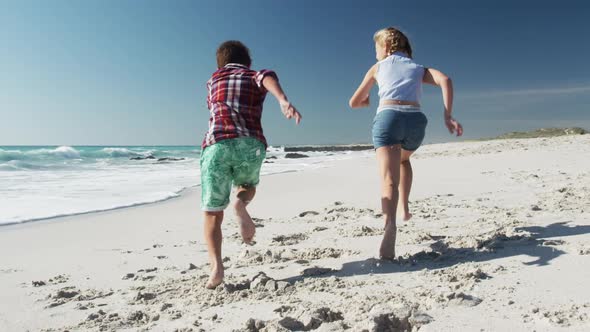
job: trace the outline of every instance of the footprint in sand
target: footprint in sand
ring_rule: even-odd
[[[239,259],[236,259],[232,266],[237,268],[245,266],[282,263],[284,262],[293,261],[300,264],[306,264],[310,262],[308,261],[330,258],[339,258],[343,256],[351,256],[359,253],[356,251],[331,248],[313,248],[302,250],[290,249],[270,249],[259,251],[251,249],[245,249],[240,254]]]
[[[34,288],[35,287],[39,287],[47,285],[55,285],[65,283],[69,280],[69,276],[65,275],[58,275],[52,278],[51,278],[46,281],[40,280],[31,282]]]
[[[339,236],[340,235],[346,237],[363,237],[370,236],[383,235],[384,231],[385,230],[377,228],[366,226],[361,226],[350,230],[352,229],[346,228],[342,228],[338,229]]]
[[[319,232],[323,231],[328,230],[328,227],[320,226],[315,227],[313,230],[312,228],[312,232]]]
[[[580,255],[590,255],[590,246],[582,246],[578,248],[577,253]]]
[[[272,240],[271,244],[273,245],[284,246],[297,244],[309,238],[305,234],[301,233],[294,233],[296,234],[285,235],[281,235],[273,237]]]
[[[23,270],[11,269],[0,269],[0,273],[5,274],[7,274],[14,273],[22,271]]]
[[[135,274],[133,273],[127,273],[126,275],[122,277],[122,280],[127,280],[135,278]]]
[[[316,260],[330,258],[339,258],[343,256],[350,256],[355,255],[360,253],[357,251],[351,250],[347,250],[332,248],[311,248],[303,250],[294,252],[294,256],[299,259],[306,260]]]
[[[542,244],[544,246],[557,246],[566,244],[566,241],[558,239],[553,239],[555,240],[544,240]]]
[[[305,211],[301,213],[300,212],[299,217],[313,216],[315,216],[319,215],[319,212],[313,211]]]
[[[549,320],[549,322],[555,325],[563,327],[567,327],[579,324],[583,324],[590,321],[590,303],[583,304],[578,304],[564,305],[558,308],[554,308],[550,310],[541,310],[536,307],[531,310],[532,314],[541,319]]]
[[[252,218],[252,219],[254,223],[256,228],[263,228],[264,226],[264,219],[258,218]]]
[[[72,301],[80,302],[84,301],[85,302],[103,298],[108,297],[114,294],[114,291],[111,290],[107,291],[101,291],[93,289],[80,290],[72,286],[68,287],[65,287],[59,290],[54,294],[47,296],[46,300],[51,301],[45,308],[51,308],[59,306]]]
[[[321,325],[343,321],[344,319],[343,315],[341,311],[336,311],[327,307],[323,307],[315,310],[306,310],[293,315],[294,317],[288,315],[278,319],[266,321],[250,318],[246,321],[244,330],[239,331],[258,331],[263,329],[270,331],[282,331],[286,330],[291,331],[307,331],[319,329]],[[340,327],[336,330],[341,330],[347,326],[343,324],[335,327]],[[282,314],[289,311],[278,311],[274,311]],[[329,328],[325,330],[333,331],[335,329]],[[294,312],[294,308],[289,310]]]
[[[377,306],[371,309],[369,323],[370,331],[413,331],[417,330],[422,326],[427,324],[433,321],[433,317],[423,312],[416,310],[412,310],[408,307],[394,308],[390,308]]]
[[[305,277],[316,276],[323,275],[337,271],[331,268],[315,267],[310,267],[312,268],[307,268],[303,270],[300,274]]]

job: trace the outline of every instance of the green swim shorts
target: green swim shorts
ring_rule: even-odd
[[[265,145],[257,139],[246,137],[230,139],[223,140],[205,148],[201,153],[200,161],[201,181],[201,198],[203,211],[222,211],[229,205],[232,182],[234,186],[256,186],[259,182],[260,169],[266,154]]]

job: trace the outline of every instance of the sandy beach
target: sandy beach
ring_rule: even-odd
[[[302,171],[263,176],[258,193],[250,209],[257,225],[256,245],[242,245],[235,219],[229,210],[224,225],[225,283],[213,291],[203,288],[208,275],[207,254],[202,234],[199,187],[187,190],[178,198],[142,206],[0,227],[0,331],[414,331],[589,331],[590,323],[590,134],[549,138],[501,140],[426,145],[416,153],[413,163],[415,177],[410,204],[414,217],[408,222],[398,222],[397,263],[376,259],[383,225],[379,208],[379,186],[376,161],[372,152],[356,152],[352,158],[328,161],[321,167]]]

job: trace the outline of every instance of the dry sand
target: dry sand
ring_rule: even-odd
[[[0,331],[299,331],[590,331],[590,135],[551,138],[426,145],[414,157],[415,180],[410,205],[415,217],[408,222],[399,222],[397,263],[376,260],[383,225],[379,211],[379,185],[374,154],[363,152],[349,160],[329,162],[320,169],[264,177],[251,210],[258,226],[255,246],[242,245],[234,217],[228,212],[224,226],[225,283],[213,291],[203,289],[208,273],[202,230],[198,188],[188,190],[182,197],[157,204],[0,228]]]

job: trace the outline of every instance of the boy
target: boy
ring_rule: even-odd
[[[259,179],[260,168],[265,157],[267,144],[261,125],[262,106],[267,92],[271,93],[278,101],[282,111],[287,119],[295,118],[297,125],[303,117],[288,100],[279,83],[276,74],[270,70],[255,71],[250,69],[251,61],[248,48],[239,41],[226,41],[220,45],[216,53],[218,69],[207,82],[208,95],[207,103],[210,113],[209,128],[202,145],[202,152],[200,160],[202,197],[202,209],[204,213],[204,232],[209,254],[211,273],[206,288],[213,289],[223,281],[224,271],[221,256],[222,233],[221,228],[225,209],[229,204],[229,198],[232,184],[237,187],[236,201],[233,207],[239,223],[241,235],[245,243],[251,244],[255,233],[255,226],[246,208],[247,204],[253,199]]]

